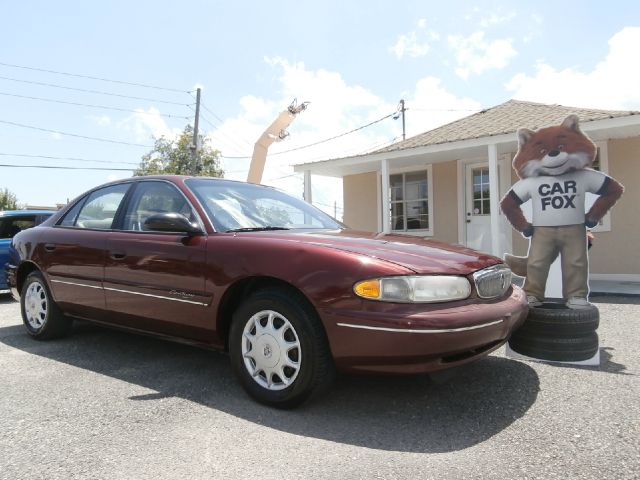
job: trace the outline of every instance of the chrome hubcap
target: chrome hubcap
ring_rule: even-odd
[[[24,303],[26,320],[31,327],[36,330],[40,329],[44,325],[47,316],[48,302],[47,295],[43,285],[38,282],[34,281],[28,287],[25,295],[25,299]]]
[[[252,316],[246,324],[243,332],[242,347],[242,353],[245,367],[256,383],[269,390],[282,390],[291,385],[299,373],[301,362],[301,345],[297,334],[291,323],[284,316],[274,311],[267,310],[259,312]]]

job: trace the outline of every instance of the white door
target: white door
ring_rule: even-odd
[[[482,163],[467,164],[465,167],[465,206],[466,246],[484,252],[491,252],[492,246],[491,238],[490,195],[489,168],[487,161]]]

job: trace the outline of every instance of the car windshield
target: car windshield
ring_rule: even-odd
[[[216,230],[225,232],[232,231],[286,230],[291,229],[338,229],[343,228],[338,222],[323,212],[303,201],[290,196],[276,189],[248,183],[201,178],[186,180],[187,184],[204,207]]]

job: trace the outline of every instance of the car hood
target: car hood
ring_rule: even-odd
[[[354,253],[393,263],[421,274],[459,274],[466,275],[483,268],[503,262],[499,258],[458,245],[453,245],[438,241],[408,235],[375,233],[350,230],[344,230],[311,232],[307,231],[303,232],[291,230],[287,231],[264,232],[251,234],[270,238],[301,242]]]

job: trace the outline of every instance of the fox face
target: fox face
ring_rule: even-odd
[[[575,170],[583,169],[592,166],[596,156],[597,150],[595,144],[579,129],[579,118],[575,115],[569,115],[560,125],[543,128],[535,131],[523,128],[517,130],[519,148],[513,160],[513,166],[520,178],[548,175],[556,176]]]

